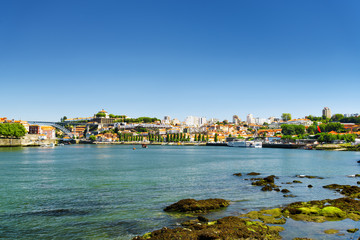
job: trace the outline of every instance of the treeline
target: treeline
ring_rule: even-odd
[[[360,117],[344,117],[344,115],[342,114],[335,114],[329,119],[324,116],[320,117],[317,117],[310,115],[306,118],[312,121],[321,122],[326,123],[330,121],[336,122],[347,123],[351,123],[360,124]]]
[[[351,123],[360,124],[360,117],[349,117],[345,118],[342,118],[340,121],[340,122],[345,123]]]
[[[118,133],[119,141],[143,141],[143,136],[139,135],[135,135],[137,136],[130,134],[128,134]]]
[[[158,121],[160,121],[160,119],[147,117],[141,117],[137,118],[127,118],[123,120],[124,122],[129,123],[152,123]]]
[[[293,137],[292,135],[283,135],[282,138],[284,140],[291,141],[304,139],[308,138],[315,139],[320,142],[325,143],[330,143],[337,140],[343,140],[346,142],[354,142],[356,137],[356,135],[354,134],[345,134],[339,135],[341,134],[322,133],[319,133],[314,136],[310,137],[308,134],[302,135],[298,135]]]
[[[354,134],[343,134],[341,135],[337,134],[323,133],[319,133],[321,134],[317,134],[317,139],[319,142],[323,142],[330,143],[336,140],[343,140],[349,143],[350,142],[354,142],[356,137],[356,135]]]
[[[120,118],[116,120],[115,121],[115,122],[119,122],[134,123],[153,123],[158,121],[162,121],[161,120],[154,117],[155,118],[145,117],[141,117],[137,118]]]
[[[333,131],[338,132],[345,132],[344,126],[341,123],[337,122],[331,122],[327,124],[324,124],[318,125],[322,133],[323,132],[329,132]],[[313,125],[308,127],[307,132],[310,134],[314,134],[319,132],[317,126],[315,125]]]
[[[285,124],[281,125],[283,135],[302,135],[306,134],[306,133],[311,135],[322,132],[323,133],[325,133],[333,131],[340,133],[346,132],[343,125],[341,123],[337,122],[331,122],[326,124],[316,125],[315,124],[310,126],[306,129],[304,125]],[[320,132],[319,129],[318,128],[320,128]]]
[[[14,137],[19,138],[25,136],[26,132],[26,131],[25,127],[21,124],[17,123],[1,123],[0,126],[0,135],[6,137]]]

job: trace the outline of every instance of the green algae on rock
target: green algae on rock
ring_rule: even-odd
[[[231,203],[227,200],[221,199],[209,199],[203,200],[187,199],[183,199],[165,208],[164,211],[169,212],[173,212],[194,213],[202,213],[218,209],[229,206],[230,204]]]
[[[152,240],[175,239],[186,239],[190,240],[207,239],[265,239],[274,240],[281,239],[279,232],[284,230],[284,228],[277,226],[268,226],[260,222],[247,220],[236,217],[226,217],[216,221],[214,224],[202,223],[187,226],[186,228],[177,228],[173,229],[165,228],[148,233],[142,236],[138,236],[132,239],[135,240],[146,240],[144,239]]]
[[[252,211],[246,214],[243,214],[239,216],[242,217],[248,218],[253,220],[257,219],[262,221],[263,223],[270,224],[284,224],[286,223],[286,219],[282,217],[282,211],[280,208],[277,208],[273,209],[269,209],[257,211]]]
[[[353,228],[355,229],[347,229],[347,232],[352,233],[354,233],[358,231],[360,229],[357,228]]]
[[[329,234],[335,234],[339,232],[339,230],[333,229],[327,229],[329,230],[324,230],[324,233]]]
[[[327,199],[319,201],[300,202],[296,202],[291,204],[284,208],[283,208],[282,212],[284,217],[289,217],[295,220],[315,222],[335,221],[342,220],[348,218],[356,221],[360,220],[360,201],[355,200],[350,198],[340,198],[338,199]]]
[[[332,189],[339,192],[344,195],[349,197],[358,198],[360,197],[360,187],[356,186],[347,185],[331,184],[329,185],[323,186],[323,188]]]

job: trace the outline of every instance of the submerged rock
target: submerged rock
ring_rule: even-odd
[[[293,198],[297,196],[292,194],[286,195],[287,194],[283,195],[283,197],[289,197]]]
[[[242,173],[235,173],[232,175],[237,176],[242,176]]]
[[[165,208],[164,211],[171,212],[175,212],[194,213],[198,213],[205,212],[218,209],[229,206],[229,204],[230,204],[228,200],[220,199],[209,199],[203,200],[187,199],[183,199]]]
[[[316,179],[323,179],[325,178],[317,176],[305,175],[297,175],[295,176],[301,178]]]
[[[301,181],[297,180],[293,180],[293,183],[303,183]]]
[[[308,188],[312,188],[313,186],[312,185],[308,185]]]
[[[329,230],[324,230],[324,233],[329,234],[335,234],[339,232],[339,230],[333,229],[327,229]]]
[[[261,174],[256,172],[255,172],[251,172],[246,175],[254,176],[259,175]]]
[[[289,193],[291,191],[287,189],[282,189],[281,192],[284,193]]]

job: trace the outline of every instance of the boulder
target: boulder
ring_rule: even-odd
[[[209,199],[203,200],[187,199],[183,199],[165,208],[164,211],[169,212],[174,212],[195,213],[201,213],[226,207],[230,204],[228,200],[220,199]]]

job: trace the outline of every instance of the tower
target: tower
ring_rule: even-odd
[[[331,112],[330,108],[326,107],[324,107],[324,109],[322,111],[322,116],[323,116],[327,118],[331,118]]]

